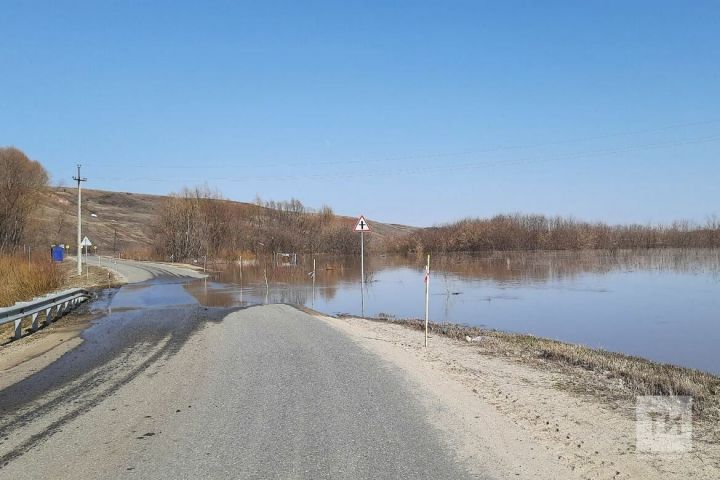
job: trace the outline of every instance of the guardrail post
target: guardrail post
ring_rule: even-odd
[[[38,328],[38,320],[39,312],[36,312],[31,316],[32,320],[31,331],[35,332]]]
[[[15,328],[14,329],[14,339],[16,340],[21,338],[22,334],[21,321],[22,323],[23,318],[21,318],[14,321]]]
[[[47,326],[48,325],[52,322],[52,307],[45,309],[45,318],[44,322]]]

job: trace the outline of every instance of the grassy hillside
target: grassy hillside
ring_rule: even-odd
[[[163,201],[168,197],[163,196],[87,189],[83,191],[83,235],[87,235],[101,254],[111,254],[115,248],[121,252],[126,252],[147,249],[153,246]],[[46,245],[62,243],[76,245],[77,190],[73,188],[65,187],[50,188],[43,196],[41,207],[36,214],[37,226],[34,235],[36,245]],[[414,231],[414,227],[392,224],[385,224],[369,219],[374,230],[372,234],[375,247],[380,248],[389,241]],[[255,205],[241,202],[226,201],[238,212],[247,214],[248,219],[259,208]],[[356,219],[350,217],[338,216],[338,220],[343,222],[349,229],[353,228]],[[261,208],[269,213],[269,209]]]

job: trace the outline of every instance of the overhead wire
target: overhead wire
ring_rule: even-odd
[[[517,159],[477,161],[427,166],[427,165],[403,168],[390,168],[348,172],[318,173],[302,173],[286,175],[244,175],[237,177],[228,176],[216,177],[203,177],[201,181],[226,182],[245,182],[249,181],[260,182],[310,180],[335,180],[378,177],[432,174],[470,170],[478,168],[538,164],[571,159],[581,159],[602,156],[608,156],[632,151],[674,147],[720,141],[720,133],[690,139],[665,141],[607,148],[594,150],[578,153],[570,153],[533,159]],[[184,176],[136,177],[119,177],[95,176],[96,180],[139,182],[161,182],[198,181]]]
[[[483,149],[441,153],[425,153],[413,155],[388,156],[379,158],[343,160],[304,161],[298,162],[270,162],[260,159],[243,162],[223,162],[218,164],[186,165],[175,163],[152,164],[156,167],[163,168],[171,168],[175,170],[199,170],[256,167],[260,165],[267,168],[287,168],[309,166],[324,166],[381,163],[420,160],[450,158],[484,154],[573,144],[619,137],[662,132],[706,125],[719,124],[720,120],[707,120],[681,124],[668,125],[660,127],[609,133],[568,139],[517,145],[502,145]],[[124,162],[123,167],[146,167],[149,162],[136,163]],[[118,162],[90,162],[94,166],[115,166]]]

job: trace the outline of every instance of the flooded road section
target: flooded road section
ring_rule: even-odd
[[[81,334],[83,342],[53,362],[0,392],[0,459],[16,454],[2,449],[1,440],[20,425],[42,425],[27,438],[27,446],[45,437],[128,382],[176,354],[206,322],[219,322],[232,310],[256,304],[285,303],[304,305],[329,314],[347,313],[356,315],[419,318],[423,316],[423,259],[411,257],[370,257],[366,259],[367,285],[361,290],[358,258],[315,256],[315,278],[311,274],[313,257],[301,257],[297,265],[276,265],[270,259],[226,265],[205,279],[164,277],[103,292],[97,300],[85,306],[96,319]],[[437,257],[432,259],[430,317],[433,321],[476,325],[543,336],[719,373],[720,313],[720,256],[716,250],[556,253],[520,253]],[[42,420],[51,408],[60,408],[64,414],[44,424]]]
[[[357,258],[316,256],[316,273],[312,275],[313,257],[301,258],[296,265],[277,265],[269,259],[228,265],[204,279],[164,277],[105,291],[96,300],[81,308],[95,318],[81,334],[82,342],[45,367],[40,368],[0,391],[0,468],[66,427],[72,420],[87,412],[136,378],[161,375],[165,364],[198,347],[191,339],[210,322],[220,322],[231,312],[250,305],[273,303],[301,304],[329,314],[346,313],[369,316],[422,317],[424,291],[422,258],[371,257],[366,260],[368,283],[361,289]],[[720,373],[717,349],[720,339],[720,256],[717,251],[681,251],[501,254],[434,257],[431,281],[431,317],[432,321],[461,323],[534,334],[646,357],[651,359]]]
[[[231,309],[205,306],[185,288],[188,280],[158,279],[143,283],[128,285],[118,289],[104,291],[99,298],[86,306],[86,314],[98,317],[81,334],[83,342],[46,367],[33,373],[22,380],[0,391],[0,438],[13,437],[15,441],[11,449],[4,448],[0,440],[0,466],[18,456],[34,445],[62,429],[65,424],[93,407],[139,375],[164,362],[180,350],[194,333],[208,322],[219,322],[229,313]]]
[[[720,252],[716,250],[665,250],[558,252],[500,252],[483,254],[436,256],[432,258],[430,317],[432,321],[482,326],[513,332],[527,333],[643,357],[658,361],[720,373],[720,356],[716,353],[720,340]],[[290,303],[304,305],[325,313],[406,318],[424,318],[423,257],[366,256],[367,284],[360,289],[360,266],[358,257],[306,256],[298,258],[298,265],[277,265],[271,258],[219,266],[210,280],[195,281],[187,285],[187,291],[202,302],[223,306],[259,303]],[[314,258],[316,267],[315,276],[311,275]]]

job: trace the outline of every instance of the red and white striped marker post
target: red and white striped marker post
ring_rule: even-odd
[[[430,255],[428,254],[427,258],[427,262],[424,280],[425,286],[425,337],[424,346],[427,347],[428,345],[428,336],[429,314],[429,295],[430,287],[429,289],[430,279]]]

